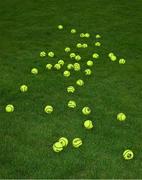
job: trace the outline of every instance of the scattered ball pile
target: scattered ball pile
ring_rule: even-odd
[[[39,55],[42,59],[43,58],[47,56],[48,58],[52,58],[54,64],[50,64],[50,63],[46,64],[46,70],[49,71],[53,69],[58,71],[62,69],[62,67],[66,65],[66,71],[65,69],[63,73],[62,71],[64,77],[69,79],[69,78],[72,74],[71,70],[72,71],[78,72],[82,70],[81,62],[84,61],[84,57],[83,57],[79,54],[74,53],[70,47],[66,47],[65,46],[64,51],[68,56],[68,57],[72,62],[68,64],[62,59],[58,59],[58,62],[54,63],[54,59],[56,55],[53,51],[45,52],[46,51],[41,51]],[[96,38],[96,42],[94,44],[95,48],[95,52],[93,52],[90,56],[89,60],[86,60],[86,68],[87,69],[83,70],[85,76],[91,76],[93,72],[93,67],[97,59],[100,59],[100,55],[97,52],[97,47],[101,48],[102,44],[99,40],[101,39],[101,35],[100,34],[96,34],[96,36],[92,35],[91,34],[86,32],[87,33],[81,33],[79,34],[79,38],[86,40],[91,37],[95,37]],[[56,152],[60,152],[65,148],[67,147],[69,142],[67,138],[65,137],[61,137],[58,141],[53,144],[53,151]],[[78,78],[74,83],[67,87],[66,88],[66,92],[70,94],[76,93],[77,89],[75,85],[79,88],[85,86],[85,84],[84,79],[83,79]],[[94,128],[94,123],[92,119],[85,118],[87,119],[82,123],[84,128],[88,130],[90,130]],[[81,138],[77,137],[72,140],[72,146],[75,148],[79,148],[82,144],[83,143]],[[124,151],[123,155],[124,159],[128,160],[133,158],[134,156],[133,152],[129,149]],[[90,45],[85,41],[82,43],[77,43],[75,48],[79,51],[79,49],[84,49],[90,47]],[[92,112],[91,108],[87,106],[86,106],[82,108],[82,114],[86,117],[88,117]],[[77,103],[73,100],[69,100],[67,104],[68,109],[73,109],[77,107]],[[53,113],[54,109],[51,105],[46,105],[44,108],[44,113],[49,114]],[[112,62],[117,61],[118,57],[112,52],[109,52],[111,53],[108,53],[108,57]],[[5,111],[9,113],[14,112],[14,107],[12,104],[8,104],[5,108]],[[117,120],[121,121],[125,121],[127,116],[123,113],[119,113],[117,116]],[[23,94],[24,93],[28,91],[28,86],[24,84],[20,86],[20,90]],[[38,69],[34,67],[30,70],[33,75],[38,75]],[[126,61],[124,58],[120,58],[118,62],[122,65],[126,63]],[[77,34],[77,30],[75,29],[71,29],[70,32],[72,35]],[[64,30],[64,29],[63,25],[58,25],[57,27],[60,31]]]

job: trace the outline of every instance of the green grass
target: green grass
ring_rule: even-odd
[[[57,1],[45,0],[33,1],[4,0],[0,2],[0,178],[90,178],[118,178],[125,179],[142,178],[142,145],[141,141],[142,117],[141,109],[142,87],[141,83],[142,79],[142,35],[141,12],[142,1],[138,0],[133,1],[125,0],[100,0],[77,1],[73,0],[69,1],[63,0]],[[78,34],[82,32],[87,32],[91,33],[91,38],[87,40],[91,46],[86,50],[81,50],[80,53],[83,58],[83,68],[85,68],[85,62],[95,50],[92,45],[95,34],[100,33],[102,37],[101,41],[103,45],[97,52],[101,53],[101,58],[96,63],[92,69],[94,74],[89,78],[85,77],[82,72],[72,74],[71,78],[67,79],[62,76],[62,72],[46,72],[45,67],[47,62],[55,62],[60,58],[64,59],[67,63],[71,61],[64,52],[64,47],[69,46],[73,48],[76,43],[81,41]],[[92,107],[92,114],[88,117],[93,119],[95,124],[94,130],[90,131],[85,130],[82,125],[85,118],[81,113],[81,108],[86,105]],[[52,144],[62,136],[68,137],[70,143],[66,150],[58,154],[52,151]],[[78,78],[84,79],[85,83],[84,88],[79,88],[75,94],[71,95],[66,93],[66,87],[75,83]],[[107,55],[111,51],[116,53],[120,57],[126,58],[127,62],[125,65],[119,65],[118,62],[112,62],[108,60]],[[39,52],[42,50],[51,50],[55,52],[56,56],[54,60],[46,58],[44,59],[39,58]],[[132,149],[135,155],[134,159],[130,161],[125,161],[122,156],[123,151],[128,148]],[[81,137],[83,141],[82,147],[78,149],[74,149],[71,144],[72,139],[76,137]],[[46,104],[52,104],[55,108],[54,113],[49,116],[44,113],[43,109]],[[66,105],[69,99],[76,100],[78,105],[76,109],[71,111],[67,109]],[[123,123],[116,121],[116,114],[123,111],[127,116],[127,120]],[[15,112],[10,114],[5,112],[4,107],[11,102],[15,107]],[[26,83],[29,87],[29,91],[23,95],[19,91],[19,86]],[[39,75],[35,76],[30,75],[30,69],[36,66],[39,70]],[[78,32],[75,36],[69,33],[71,28],[76,28]],[[57,30],[57,24],[64,24],[64,31]],[[74,48],[74,52],[79,51]]]

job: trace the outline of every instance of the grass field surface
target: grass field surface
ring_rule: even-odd
[[[142,111],[142,44],[142,13],[141,9],[142,5],[142,1],[138,0],[133,1],[123,0],[90,0],[86,1],[80,0],[73,0],[69,1],[65,0],[31,0],[29,1],[11,0],[0,1],[0,178],[49,178],[53,179],[62,178],[88,179],[95,178],[101,179],[105,178],[114,179],[127,179],[142,178]],[[71,72],[71,77],[67,78],[63,77],[63,72],[66,68],[67,64],[73,62],[63,50],[67,46],[71,47],[72,51],[81,55],[82,59],[80,62],[82,68],[80,72]],[[59,153],[53,152],[52,145],[62,136],[68,137],[69,143],[68,147],[63,151]],[[83,70],[87,69],[86,62],[94,52],[100,53],[100,57],[91,68],[93,74],[88,77],[84,75]],[[54,64],[60,59],[65,60],[65,66],[59,71],[54,70],[48,71],[44,68],[48,62]],[[119,58],[126,58],[126,64],[120,65],[118,61],[113,62],[109,60],[108,54],[113,51]],[[134,153],[134,158],[128,161],[124,160],[122,152],[127,149],[131,149]],[[91,130],[86,130],[83,126],[84,119],[92,119],[95,127]],[[80,137],[83,142],[82,146],[76,150],[71,143],[75,137]],[[42,51],[52,51],[56,54],[54,58],[47,57],[42,58],[38,55]],[[92,109],[92,113],[87,117],[82,114],[81,110],[84,106],[88,106]],[[102,47],[94,47],[95,34],[99,34],[103,37],[99,40],[102,44]],[[116,119],[118,112],[124,112],[127,117],[126,122],[121,122]],[[44,108],[48,103],[54,107],[54,112],[49,115],[44,112]],[[16,110],[12,113],[5,113],[5,106],[8,104],[13,104]],[[75,100],[78,106],[74,109],[70,109],[66,106],[69,100]],[[75,85],[77,91],[72,94],[67,93],[66,88],[70,85]],[[84,49],[78,49],[74,46],[79,42],[88,44],[88,48]],[[29,89],[26,93],[21,93],[19,87],[23,84],[27,84]],[[85,83],[84,87],[77,87],[75,83],[77,79],[83,79]],[[32,67],[38,68],[39,74],[35,76],[30,73]],[[85,39],[78,36],[83,32],[88,32],[91,36]],[[65,28],[61,31],[56,28],[61,23]],[[74,27],[78,32],[74,35],[69,32]]]

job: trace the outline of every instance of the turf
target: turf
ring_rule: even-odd
[[[142,25],[141,21],[142,13],[141,9],[142,1],[140,0],[131,1],[127,0],[89,0],[85,1],[79,0],[73,0],[69,1],[65,0],[54,1],[50,0],[28,1],[6,0],[0,2],[0,112],[0,178],[77,178],[84,179],[88,178],[109,179],[115,178],[124,179],[142,178],[142,145],[141,141],[142,137],[141,131],[142,127],[142,114],[141,112],[142,104],[141,100],[142,96],[142,63],[141,59],[142,45]],[[93,37],[98,33],[102,35],[101,41],[103,45],[98,51],[102,57],[97,61],[92,69],[93,73],[90,78],[85,77],[82,72],[77,73],[73,73],[71,77],[67,79],[63,77],[61,71],[46,72],[45,67],[47,62],[55,62],[60,58],[70,63],[70,60],[64,52],[66,46],[73,48],[76,43],[81,41],[78,34],[82,32],[89,32],[92,37],[87,40],[89,44],[93,43]],[[92,107],[92,113],[88,118],[93,119],[95,126],[94,130],[90,131],[85,130],[82,125],[85,118],[81,112],[81,108],[86,105]],[[70,143],[68,147],[62,152],[58,154],[52,151],[52,144],[62,136],[68,137]],[[75,94],[71,95],[66,93],[66,87],[75,83],[78,78],[84,79],[85,83],[84,88],[78,88]],[[111,51],[116,53],[120,57],[126,58],[127,62],[125,65],[119,65],[118,62],[110,62],[106,55]],[[51,50],[55,52],[56,56],[54,60],[50,58],[41,59],[38,53],[42,50]],[[129,161],[125,161],[122,156],[123,151],[127,148],[132,149],[135,155],[134,159]],[[71,142],[74,137],[81,137],[83,141],[83,145],[78,150],[72,147]],[[81,50],[80,54],[82,55],[84,61],[88,60],[90,54],[97,50],[92,46],[85,50]],[[44,113],[43,109],[46,104],[52,104],[55,108],[54,113],[49,116]],[[78,107],[73,110],[68,110],[65,104],[71,99],[76,100]],[[123,123],[116,121],[116,114],[123,111],[127,116],[127,120]],[[10,114],[5,112],[4,107],[11,102],[15,107],[15,112]],[[29,92],[22,94],[19,91],[19,86],[26,83],[29,87]],[[33,66],[39,68],[39,74],[36,76],[31,75],[30,70]],[[77,35],[71,35],[69,32],[72,27],[77,29]],[[57,30],[58,24],[63,24],[65,30],[61,31]],[[78,52],[75,48],[73,52]]]

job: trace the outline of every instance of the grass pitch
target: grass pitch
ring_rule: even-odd
[[[141,35],[142,31],[141,16],[142,1],[137,0],[133,1],[123,0],[116,1],[112,0],[99,0],[77,1],[73,0],[69,1],[64,0],[58,1],[45,0],[33,1],[4,0],[0,2],[0,111],[0,178],[85,178],[119,178],[123,179],[130,178],[142,178],[142,158],[141,153],[142,147],[141,138],[142,119],[141,106],[142,88],[141,84],[142,78],[142,49],[141,45],[142,41]],[[84,77],[82,72],[73,74],[69,79],[65,79],[61,72],[53,71],[49,72],[45,70],[45,65],[54,61],[50,58],[41,59],[38,53],[42,50],[53,50],[56,54],[55,62],[59,57],[69,63],[71,59],[63,52],[66,46],[73,48],[76,43],[81,42],[78,34],[82,32],[88,32],[92,35],[87,41],[88,44],[92,43],[92,37],[98,33],[102,35],[102,46],[98,52],[103,56],[97,61],[93,67],[93,73],[90,78]],[[87,105],[93,108],[90,117],[94,121],[95,127],[93,131],[88,131],[83,128],[82,124],[85,119],[80,110],[82,107]],[[66,150],[58,154],[52,152],[52,144],[62,136],[69,138],[70,144]],[[86,86],[80,88],[71,96],[66,93],[66,87],[75,82],[78,78],[82,78],[86,82]],[[106,55],[111,51],[126,59],[126,65],[120,65],[116,62],[109,61]],[[135,156],[133,160],[125,161],[122,156],[123,152],[127,148],[132,149]],[[72,147],[71,142],[74,137],[81,137],[83,141],[83,145],[78,149]],[[49,116],[44,113],[43,109],[48,102],[54,106],[55,110],[53,114]],[[72,111],[67,109],[67,103],[70,99],[74,99],[78,104],[77,108]],[[127,116],[127,120],[123,123],[116,121],[116,114],[123,111]],[[93,46],[81,52],[83,58],[87,60],[89,56],[94,50]],[[4,112],[5,106],[10,103],[15,106],[15,110],[12,114]],[[20,94],[19,87],[23,84],[27,84],[29,88],[28,93]],[[30,70],[34,67],[39,68],[39,74],[36,76],[31,75]],[[71,36],[70,31],[71,27],[77,29],[77,34]],[[64,28],[62,32],[57,29],[58,24],[63,24]]]

